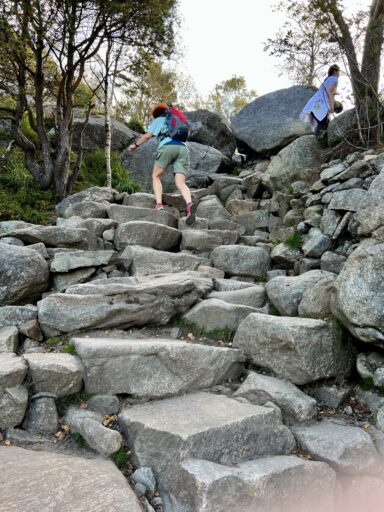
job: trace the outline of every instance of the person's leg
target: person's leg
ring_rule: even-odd
[[[195,222],[197,205],[192,202],[191,193],[188,187],[185,182],[186,176],[182,173],[175,173],[175,183],[178,190],[179,190],[187,204],[186,207],[186,222],[189,226]]]
[[[162,204],[162,193],[163,189],[161,179],[161,177],[165,171],[166,170],[155,163],[153,170],[152,177],[153,189],[155,197],[156,202],[156,206]]]
[[[186,178],[185,174],[176,172],[175,175],[175,183],[177,188],[180,192],[184,199],[187,204],[192,202],[190,189],[188,187],[185,182]]]

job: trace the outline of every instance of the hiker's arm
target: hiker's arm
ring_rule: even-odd
[[[333,113],[334,111],[335,93],[336,95],[337,86],[338,85],[334,84],[329,87],[328,92],[330,103],[330,113]]]
[[[145,143],[150,139],[152,138],[152,134],[151,132],[147,132],[138,139],[135,143],[131,144],[128,148],[128,152],[133,152],[136,148]]]

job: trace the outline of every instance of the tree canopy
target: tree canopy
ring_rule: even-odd
[[[255,90],[248,90],[245,78],[242,76],[233,75],[232,77],[217,84],[209,95],[206,104],[207,108],[208,108],[224,115],[228,120],[242,109],[247,104],[256,98],[257,94]]]
[[[82,82],[87,63],[104,47],[107,41],[122,38],[125,46],[132,52],[144,47],[154,57],[170,56],[174,45],[175,11],[178,0],[131,0],[127,1],[43,0],[3,0],[0,9],[0,89],[12,98],[14,106],[0,107],[1,112],[11,119],[12,137],[25,154],[27,167],[43,189],[53,185],[57,196],[62,199],[69,191],[67,187],[71,172],[70,161],[75,93]],[[38,139],[37,144],[22,132],[21,123],[26,112]],[[51,117],[54,110],[56,138],[54,142],[48,133],[47,119]],[[48,62],[54,62],[57,73],[52,74],[47,69]],[[51,99],[47,103],[47,91]]]

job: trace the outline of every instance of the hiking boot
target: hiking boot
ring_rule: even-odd
[[[187,225],[191,225],[195,222],[196,216],[196,211],[197,207],[196,204],[190,203],[187,204],[186,213],[186,223]]]
[[[164,210],[164,206],[163,203],[157,203],[155,207],[156,210]]]

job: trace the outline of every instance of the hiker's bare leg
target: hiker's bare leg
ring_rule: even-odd
[[[178,190],[179,190],[187,204],[192,202],[190,189],[188,187],[185,182],[186,177],[184,174],[180,173],[175,173],[175,183]]]
[[[163,189],[161,181],[161,177],[165,170],[166,169],[162,168],[155,164],[153,170],[152,179],[153,185],[153,189],[156,201],[157,204],[162,203],[162,193]]]

